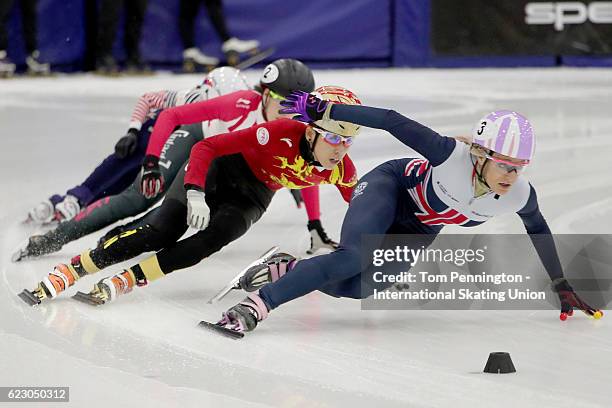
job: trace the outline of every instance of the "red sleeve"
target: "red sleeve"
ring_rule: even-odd
[[[184,179],[184,185],[190,184],[198,186],[204,189],[209,166],[216,157],[238,153],[248,150],[256,138],[256,126],[253,127],[233,132],[218,135],[204,139],[195,144],[192,148],[186,173]]]
[[[146,118],[148,113],[153,109],[157,109],[162,108],[170,92],[166,90],[161,91],[145,93],[139,99],[132,114],[130,124],[130,128],[134,128],[140,130],[142,125]]]
[[[271,157],[279,152],[279,148],[288,146],[284,143],[278,144],[279,135],[303,135],[305,124],[289,119],[279,119],[274,121],[254,126],[238,131],[222,134],[207,138],[195,144],[192,148],[186,173],[184,179],[184,185],[194,185],[204,189],[209,166],[216,157],[240,153],[244,156],[249,166],[256,173],[252,166],[260,166],[264,167],[269,164]],[[258,131],[261,127],[268,129],[266,141],[258,141]]]
[[[347,154],[343,159],[342,163],[343,165],[343,173],[341,178],[336,185],[342,196],[345,201],[349,203],[351,199],[352,193],[357,181],[357,173],[354,164]]]
[[[172,108],[166,109],[160,114],[154,126],[153,132],[150,138],[146,153],[147,155],[160,156],[163,146],[177,126],[192,124],[215,119],[220,119],[226,113],[236,112],[236,101],[242,97],[252,99],[253,91],[239,91],[218,97],[209,100],[181,106]],[[246,114],[243,109],[241,113]]]

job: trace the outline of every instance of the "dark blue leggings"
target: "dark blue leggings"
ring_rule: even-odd
[[[154,124],[154,120],[149,120],[143,124],[141,131],[138,134],[138,145],[136,151],[131,155],[122,159],[118,158],[114,153],[106,157],[94,170],[83,183],[68,190],[66,193],[75,196],[83,208],[84,207],[103,197],[119,194],[131,185],[138,174],[145,154],[150,135],[149,128]]]
[[[406,210],[410,205],[408,194],[404,191],[399,178],[403,176],[403,160],[395,160],[382,164],[365,175],[356,186],[350,205],[343,222],[340,245],[337,250],[329,254],[318,256],[298,262],[296,267],[277,281],[260,289],[260,296],[271,309],[316,290],[338,297],[361,298],[366,297],[372,292],[361,288],[361,275],[362,271],[360,247],[362,234],[374,234],[397,233],[430,234],[432,242],[438,230],[426,228],[416,220],[414,213]]]

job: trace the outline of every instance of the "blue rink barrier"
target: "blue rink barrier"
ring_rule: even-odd
[[[278,52],[270,59],[283,56],[301,59],[316,66],[343,67],[387,66],[428,67],[473,67],[552,66],[562,64],[574,66],[612,66],[612,56],[566,56],[562,54],[477,56],[471,55],[440,55],[433,52],[432,29],[432,3],[440,4],[445,0],[352,0],[348,1],[312,0],[305,2],[281,2],[277,0],[225,0],[224,5],[230,33],[244,39],[257,38],[263,47],[274,46]],[[92,41],[87,32],[88,19],[92,20],[91,13],[87,13],[86,6],[90,0],[39,0],[38,8],[39,14],[38,39],[42,57],[54,65],[75,69],[82,67],[88,51],[87,43]],[[178,27],[178,12],[179,0],[149,0],[141,42],[141,52],[144,60],[156,65],[179,66],[182,59],[182,47]],[[197,44],[207,54],[223,57],[220,50],[221,42],[214,32],[202,4],[197,18],[195,28]],[[9,56],[19,64],[24,64],[25,54],[21,29],[21,18],[17,0],[9,21]],[[119,60],[124,59],[122,23],[113,50]]]

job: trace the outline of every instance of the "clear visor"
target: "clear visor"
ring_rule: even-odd
[[[313,130],[318,133],[322,137],[324,141],[331,145],[336,146],[342,144],[347,147],[352,146],[354,139],[352,136],[343,136],[314,127],[313,126]]]
[[[531,162],[528,160],[510,160],[498,157],[493,156],[493,152],[485,149],[481,146],[473,144],[471,150],[471,154],[488,159],[495,163],[498,168],[507,172],[515,171],[518,173],[522,172],[529,164]]]

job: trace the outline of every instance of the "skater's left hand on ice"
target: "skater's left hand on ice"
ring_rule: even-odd
[[[164,189],[164,178],[158,164],[159,159],[156,156],[148,155],[144,158],[141,174],[141,192],[148,199],[156,197]]]
[[[315,96],[315,95],[300,91],[294,91],[283,100],[279,103],[285,108],[279,110],[279,114],[294,114],[293,119],[308,123],[317,121],[323,119],[325,113],[330,103]]]
[[[207,227],[210,219],[210,210],[205,200],[205,193],[195,189],[189,189],[187,192],[187,204],[188,208],[187,219],[187,223],[190,227],[203,230]]]
[[[127,133],[127,134],[122,137],[118,141],[115,146],[115,153],[117,157],[121,159],[125,158],[134,154],[137,148],[138,144],[138,132],[135,128],[130,128]]]
[[[572,316],[574,308],[581,310],[586,314],[596,319],[602,318],[603,314],[600,310],[595,309],[582,300],[575,292],[574,290],[565,278],[553,280],[553,289],[559,296],[561,307],[560,320],[566,320],[568,316]]]

